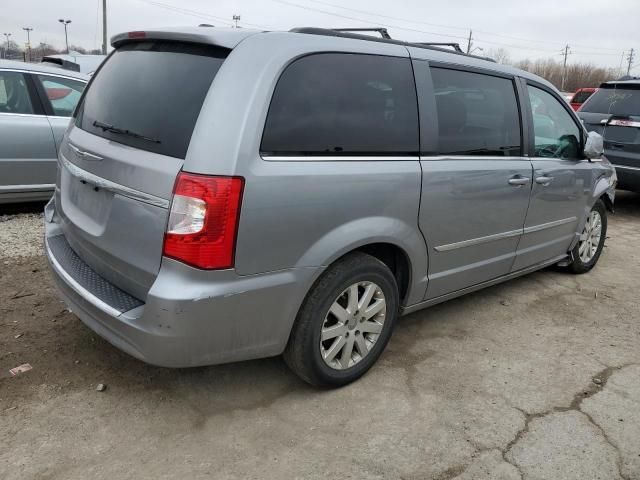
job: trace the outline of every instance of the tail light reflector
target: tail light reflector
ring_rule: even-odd
[[[244,184],[244,178],[237,177],[208,176],[181,172],[177,178],[164,243],[163,255],[201,269],[225,269],[234,267],[235,247],[240,208]]]

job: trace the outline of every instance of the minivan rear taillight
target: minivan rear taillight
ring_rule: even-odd
[[[225,269],[233,267],[237,229],[244,182],[244,178],[238,177],[209,176],[180,172],[177,178],[164,243],[163,255],[202,269]]]

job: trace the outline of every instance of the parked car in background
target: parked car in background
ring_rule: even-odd
[[[16,202],[34,200],[45,200],[51,197],[55,184],[57,164],[57,152],[73,111],[80,98],[88,79],[85,75],[37,64],[0,60],[0,203]]]
[[[571,100],[574,94],[575,93],[565,92],[560,92],[561,95],[563,99],[569,103]]]
[[[88,75],[92,75],[98,68],[102,62],[106,59],[106,55],[99,55],[81,54],[73,51],[68,54],[56,54],[43,57],[42,62],[49,65],[59,67],[63,69],[79,72]]]
[[[584,103],[578,113],[584,124],[588,130],[600,133],[604,138],[604,147],[606,156],[616,168],[619,188],[634,191],[640,192],[640,79],[606,82]]]
[[[586,87],[585,88],[581,88],[577,90],[575,94],[570,98],[570,104],[574,111],[577,111],[581,106],[598,88],[594,88]]]
[[[575,273],[586,273],[597,263],[606,237],[607,211],[614,199],[615,171],[604,158],[595,133],[589,137],[573,111],[550,83],[532,74],[482,59],[440,48],[313,28],[282,32],[197,27],[121,34],[111,39],[115,50],[93,79],[60,148],[60,172],[55,195],[45,209],[46,250],[56,284],[68,305],[87,325],[116,346],[149,363],[174,367],[189,367],[284,354],[287,364],[303,379],[315,385],[339,386],[357,379],[373,365],[385,347],[398,316],[558,263]]]

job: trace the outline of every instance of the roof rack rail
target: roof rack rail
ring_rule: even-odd
[[[462,51],[459,44],[455,43],[408,42],[394,39],[389,35],[386,28],[343,28],[331,29],[315,27],[298,27],[290,30],[290,32],[325,36],[330,36],[347,38],[400,45],[439,51],[457,55],[461,55],[496,63],[493,59],[466,53]],[[356,33],[364,31],[380,33],[381,38]],[[443,47],[453,47],[453,50],[449,49]]]
[[[380,34],[381,38],[386,39],[392,39],[386,28],[334,28],[330,30],[338,32],[375,32]]]
[[[461,48],[459,43],[451,42],[416,42],[415,45],[430,46],[445,47],[452,47],[456,52],[461,53],[466,55],[464,51]]]

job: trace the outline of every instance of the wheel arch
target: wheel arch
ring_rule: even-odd
[[[387,265],[394,274],[398,282],[402,306],[421,301],[426,290],[428,258],[427,247],[419,230],[398,219],[385,217],[369,217],[346,223],[327,233],[310,247],[299,261],[297,266],[317,266],[328,267],[353,252],[360,251],[373,256]]]

